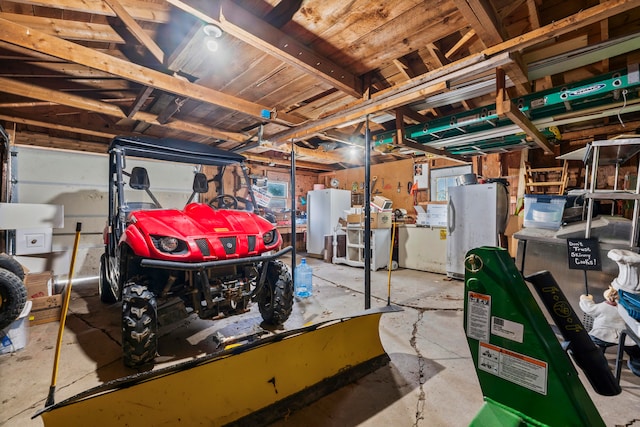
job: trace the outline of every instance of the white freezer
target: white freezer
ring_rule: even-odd
[[[467,252],[471,249],[483,246],[499,246],[499,223],[498,216],[499,191],[503,191],[498,183],[456,186],[448,188],[447,239],[447,276],[459,279],[464,279],[464,260]]]

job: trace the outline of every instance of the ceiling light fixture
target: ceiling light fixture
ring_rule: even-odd
[[[218,50],[218,43],[216,39],[220,38],[222,35],[222,30],[217,26],[212,24],[208,24],[203,27],[203,31],[207,37],[204,38],[206,47],[209,51],[214,52]]]
[[[217,26],[212,24],[208,24],[203,27],[203,29],[204,33],[208,36],[216,38],[218,38],[222,36],[222,30]]]

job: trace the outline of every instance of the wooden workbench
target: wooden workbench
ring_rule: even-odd
[[[295,239],[297,251],[306,251],[306,233],[307,229],[306,225],[296,225],[296,235]],[[278,225],[276,228],[281,235],[283,240],[282,248],[287,246],[291,244],[291,225]]]

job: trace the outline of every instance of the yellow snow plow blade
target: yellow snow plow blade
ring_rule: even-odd
[[[279,418],[387,364],[389,359],[382,346],[379,336],[379,320],[384,312],[400,311],[397,307],[389,306],[383,308],[368,310],[358,315],[324,322],[277,334],[218,353],[157,370],[121,378],[101,385],[44,409],[40,413],[46,427],[80,425],[104,426],[219,425],[235,424],[255,425]]]

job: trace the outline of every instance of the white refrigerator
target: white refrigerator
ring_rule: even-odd
[[[306,245],[307,253],[309,254],[322,256],[324,248],[324,235],[332,235],[339,224],[339,218],[345,217],[345,210],[349,210],[351,206],[351,192],[347,190],[331,189],[326,189],[322,190],[315,190],[307,192],[307,238]]]
[[[467,252],[472,249],[483,246],[500,247],[500,240],[499,233],[503,233],[508,217],[508,192],[503,184],[496,183],[457,186],[448,188],[447,237],[446,269],[448,277],[463,279],[465,274],[464,261]]]

